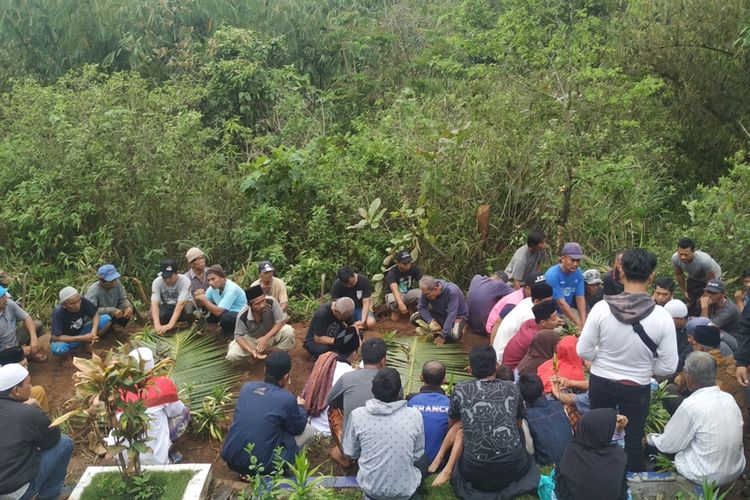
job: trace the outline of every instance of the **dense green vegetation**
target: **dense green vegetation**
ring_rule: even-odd
[[[529,227],[546,229],[554,244],[577,239],[595,263],[606,263],[617,249],[638,243],[658,251],[662,272],[678,237],[689,234],[718,259],[730,282],[749,263],[744,253],[750,244],[750,166],[746,155],[750,124],[750,4],[741,0],[246,0],[7,0],[0,9],[0,252],[0,267],[26,276],[30,309],[48,310],[61,283],[83,284],[102,261],[111,260],[126,273],[150,281],[163,255],[181,257],[195,244],[247,282],[259,260],[272,259],[297,294],[314,294],[321,278],[346,262],[370,274],[378,273],[389,250],[404,245],[419,248],[422,268],[465,285],[474,272],[502,267]],[[477,212],[489,209],[486,231]]]

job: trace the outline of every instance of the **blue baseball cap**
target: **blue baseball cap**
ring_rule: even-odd
[[[0,298],[4,296],[7,292],[6,288],[5,288],[2,286],[0,286]]]
[[[117,279],[121,276],[117,271],[114,265],[110,264],[105,264],[99,268],[97,273],[99,278],[103,279],[104,281],[109,282],[113,281]]]

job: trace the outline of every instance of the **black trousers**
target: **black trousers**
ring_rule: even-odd
[[[210,323],[219,323],[221,327],[224,334],[233,335],[234,333],[238,312],[225,311],[218,317],[212,314],[210,314],[205,320]]]
[[[303,347],[316,359],[321,355],[325,353],[333,350],[333,346],[331,345],[320,344],[313,341],[307,341],[303,343]]]
[[[644,470],[643,451],[642,441],[644,436],[644,428],[649,410],[651,393],[649,385],[626,385],[613,380],[607,379],[591,374],[589,381],[589,395],[592,409],[603,408],[612,408],[628,418],[628,422],[625,432],[625,451],[627,455],[627,470],[633,472],[639,472]]]

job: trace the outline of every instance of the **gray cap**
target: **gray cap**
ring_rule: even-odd
[[[70,299],[79,294],[79,293],[73,286],[67,286],[60,290],[59,295],[59,300],[60,304],[64,304],[66,302]]]
[[[586,284],[599,284],[603,283],[600,273],[597,269],[589,269],[584,272],[584,280]]]

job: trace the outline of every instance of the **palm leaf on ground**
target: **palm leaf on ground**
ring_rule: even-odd
[[[473,378],[463,370],[468,364],[468,358],[460,344],[446,344],[442,346],[438,346],[419,337],[397,337],[392,333],[386,335],[384,339],[388,347],[387,365],[397,370],[401,376],[404,395],[418,391],[422,384],[420,377],[423,364],[429,360],[440,360],[446,368],[446,381],[453,384]]]
[[[133,341],[138,345],[150,348],[158,359],[171,357],[175,362],[167,374],[173,379],[180,392],[188,392],[190,397],[189,407],[194,410],[200,408],[203,402],[212,392],[215,386],[233,388],[240,382],[243,376],[243,371],[225,360],[227,346],[222,342],[217,342],[216,337],[198,335],[195,330],[185,330],[168,337],[159,337],[151,330],[146,330]]]

